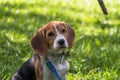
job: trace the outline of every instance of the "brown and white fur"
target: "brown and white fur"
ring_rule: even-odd
[[[68,73],[69,69],[69,65],[68,61],[64,58],[65,56],[60,54],[65,51],[66,48],[71,48],[73,45],[75,34],[74,30],[67,24],[63,22],[54,21],[50,22],[43,27],[39,29],[33,37],[31,41],[31,46],[33,50],[34,50],[36,54],[23,64],[20,68],[15,74],[12,78],[12,80],[56,80],[55,76],[53,75],[46,64],[46,57],[51,61],[59,73],[62,79],[62,80],[66,80],[66,74]]]

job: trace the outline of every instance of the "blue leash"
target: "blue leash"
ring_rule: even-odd
[[[62,79],[57,71],[51,61],[48,60],[46,63],[48,67],[57,79],[58,80],[62,80]]]

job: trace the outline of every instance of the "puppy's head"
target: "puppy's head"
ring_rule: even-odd
[[[51,22],[47,24],[43,27],[39,29],[33,37],[31,41],[31,45],[34,51],[38,54],[44,56],[46,55],[49,49],[56,50],[58,50],[64,48],[71,48],[73,45],[75,34],[74,30],[67,24],[63,22],[58,22],[54,21],[52,22]]]

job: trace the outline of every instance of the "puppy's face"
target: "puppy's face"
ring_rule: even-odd
[[[32,39],[31,41],[31,45],[33,49],[34,50],[38,53],[42,54],[44,53],[46,54],[49,49],[56,50],[62,49],[64,48],[68,48],[72,47],[74,40],[75,35],[74,31],[70,26],[65,23],[61,22],[51,22],[47,24],[42,28],[40,28],[36,34]]]
[[[53,22],[55,23],[51,23],[47,25],[44,29],[46,40],[48,43],[50,49],[55,49],[55,50],[64,48],[68,48],[68,44],[69,44],[67,39],[68,37],[68,32],[66,27],[63,23]]]

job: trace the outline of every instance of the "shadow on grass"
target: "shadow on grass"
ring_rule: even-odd
[[[20,65],[24,63],[23,57],[24,59],[26,55],[27,56],[32,55],[32,51],[29,45],[29,43],[21,42],[15,42],[11,40],[6,36],[3,34],[1,34],[0,39],[0,46],[1,44],[0,51],[0,70],[1,68],[0,75],[1,73],[0,79],[3,80],[10,80],[10,79],[12,75],[12,74],[16,73],[13,71],[16,71]]]

